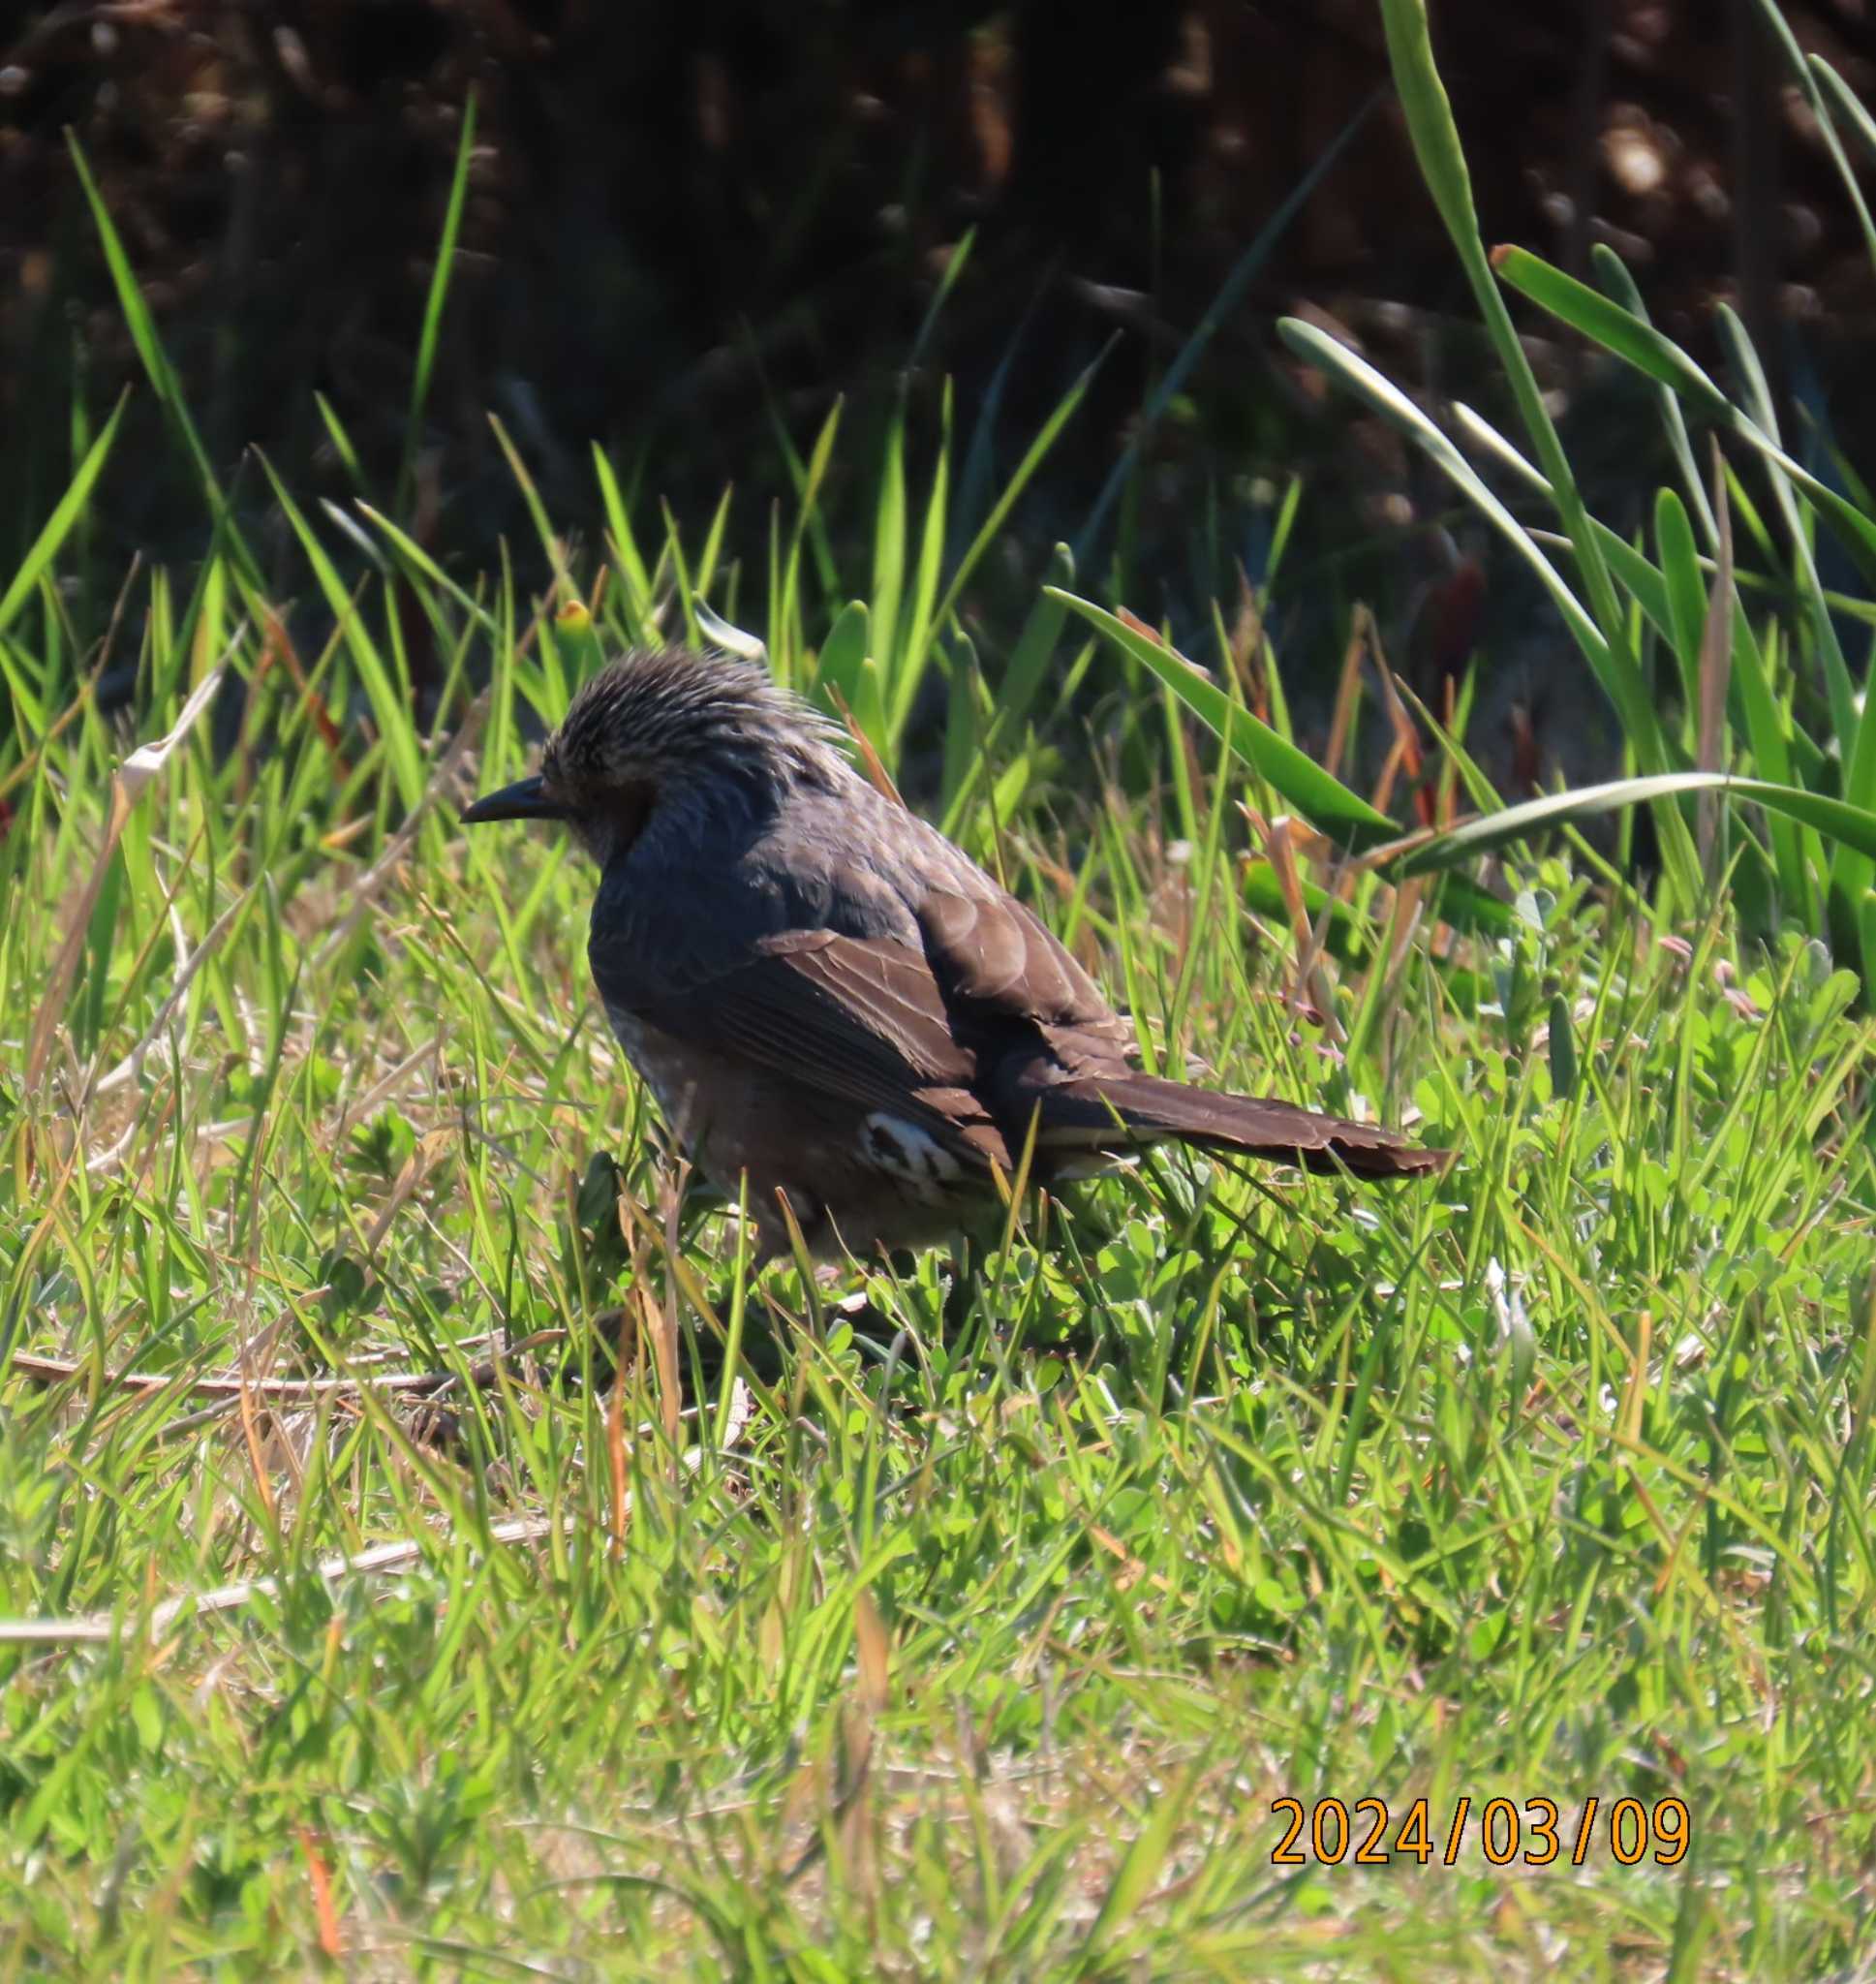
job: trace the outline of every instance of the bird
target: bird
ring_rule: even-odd
[[[1450,1158],[1388,1129],[1323,1115],[1282,1100],[1219,1092],[1144,1073],[1130,1025],[1043,922],[949,839],[860,772],[830,719],[753,660],[669,644],[626,652],[584,682],[541,749],[538,771],[473,802],[462,822],[561,822],[600,869],[587,944],[592,977],[612,1032],[692,1164],[756,1223],[760,1262],[793,1252],[793,1230],[818,1259],[937,1245],[983,1229],[1028,1154],[1031,1181],[1047,1189],[1129,1162],[1141,1146],[1163,1141],[1380,1178],[1437,1172]]]

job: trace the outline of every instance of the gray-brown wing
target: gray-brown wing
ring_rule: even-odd
[[[597,936],[588,948],[601,1001],[723,1059],[729,1081],[738,1061],[785,1076],[820,1093],[918,1123],[963,1158],[1009,1162],[1000,1138],[973,1092],[976,1057],[954,1032],[950,1009],[922,951],[893,937],[852,937],[824,929],[758,936],[736,960],[695,953],[672,962],[663,985],[628,964],[615,945]]]
[[[602,1001],[707,1052],[736,1057],[862,1106],[908,1115],[950,1142],[1006,1159],[991,1117],[1016,1070],[1107,1071],[1124,1067],[1128,1035],[1094,984],[1034,917],[934,829],[895,807],[887,819],[865,789],[836,806],[803,802],[790,817],[790,832],[739,851],[693,848],[679,861],[661,849],[657,870],[606,878],[595,910],[588,953]]]
[[[936,885],[926,891],[916,912],[931,966],[953,1008],[966,1012],[988,1049],[994,1043],[999,1058],[1029,1064],[1042,1057],[1061,1064],[1064,1072],[1121,1070],[1127,1064],[1133,1045],[1130,1029],[1061,944],[1021,903],[979,877],[986,886],[970,894]]]

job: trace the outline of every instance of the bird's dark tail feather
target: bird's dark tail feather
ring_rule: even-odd
[[[1206,1148],[1296,1162],[1311,1170],[1386,1177],[1430,1173],[1445,1167],[1452,1153],[1414,1144],[1394,1131],[1311,1112],[1279,1100],[1216,1092],[1141,1074],[1078,1078],[1049,1087],[1042,1095],[1039,1142],[1058,1149],[1074,1144],[1095,1148],[1110,1140],[1125,1142],[1127,1131],[1143,1142],[1168,1138]]]

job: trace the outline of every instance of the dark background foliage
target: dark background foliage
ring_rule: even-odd
[[[1111,345],[1092,395],[1014,518],[1018,566],[1066,538],[1142,610],[1194,619],[1261,564],[1276,485],[1308,475],[1300,571],[1334,574],[1325,596],[1379,600],[1396,629],[1483,549],[1430,531],[1444,503],[1398,444],[1281,356],[1269,325],[1284,309],[1329,322],[1422,393],[1492,403],[1450,251],[1412,166],[1369,0],[1195,0],[1193,5],[890,5],[791,0],[286,0],[274,7],[211,0],[65,4],[18,12],[0,37],[0,548],[20,548],[70,474],[74,399],[97,414],[137,370],[65,146],[75,132],[116,217],[219,467],[258,443],[296,488],[349,493],[313,400],[322,391],[360,450],[367,485],[388,496],[404,443],[412,357],[468,93],[478,105],[474,170],[410,521],[445,562],[478,570],[526,527],[484,414],[501,414],[567,527],[593,522],[588,443],[604,443],[644,505],[696,516],[733,482],[732,542],[753,553],[791,486],[778,429],[804,448],[838,394],[848,409],[828,512],[840,533],[843,475],[872,473],[869,442],[897,392],[939,271],[969,230],[975,247],[908,383],[927,437],[949,377],[962,437],[993,398],[999,463],[1020,451],[1075,375]],[[1658,323],[1706,356],[1709,301],[1733,298],[1812,418],[1853,450],[1870,294],[1869,265],[1800,98],[1786,85],[1751,0],[1442,0],[1434,26],[1491,238],[1521,241],[1578,268],[1600,238],[1631,262]],[[193,557],[207,520],[145,391],[104,496],[112,556]],[[1260,230],[1351,122],[1353,139],[1226,316],[1096,539],[1085,527],[1152,389]],[[1570,410],[1572,452],[1614,523],[1646,498],[1628,390],[1559,347],[1543,348],[1547,378]],[[1876,94],[1876,26],[1861,0],[1809,0],[1792,25],[1864,95]],[[1408,655],[1474,638],[1482,622],[1422,613]],[[1486,609],[1522,626],[1525,596],[1485,588]],[[257,518],[268,508],[251,470],[237,486]]]

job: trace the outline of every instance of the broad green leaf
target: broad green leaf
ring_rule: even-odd
[[[1166,646],[1141,634],[1103,608],[1074,595],[1048,587],[1048,591],[1166,684],[1196,718],[1230,744],[1235,756],[1257,771],[1276,791],[1317,826],[1359,848],[1399,836],[1399,826],[1226,696],[1219,687]]]
[[[1710,418],[1728,421],[1734,411],[1719,388],[1678,346],[1612,298],[1522,248],[1508,245],[1493,252],[1492,264],[1500,279],[1597,344],[1615,354],[1645,375],[1674,389]]]
[[[1707,602],[1692,528],[1685,507],[1675,490],[1664,488],[1657,493],[1655,512],[1656,542],[1665,588],[1673,656],[1677,667],[1683,712],[1693,710]]]
[[[854,600],[842,610],[821,648],[815,690],[833,709],[844,703],[863,732],[887,762],[887,723],[880,671],[876,659],[869,652],[869,613],[865,604]]]
[[[1828,838],[1876,860],[1876,812],[1798,788],[1713,772],[1693,771],[1615,781],[1550,795],[1474,819],[1404,852],[1395,869],[1404,875],[1430,872],[1521,838],[1536,830],[1640,803],[1710,790],[1730,799],[1753,802],[1813,827]]]

